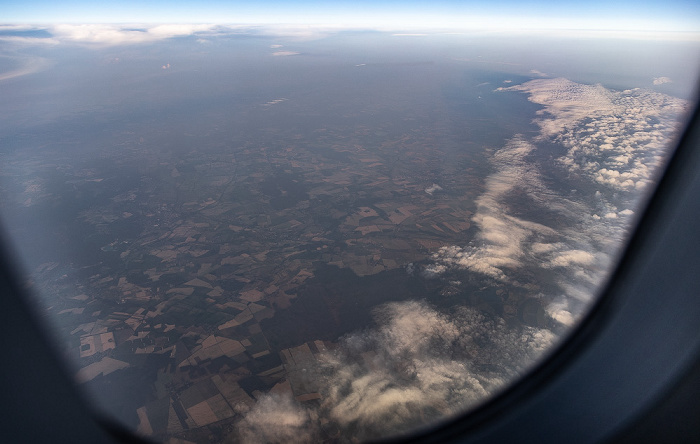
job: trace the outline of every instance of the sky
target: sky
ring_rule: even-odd
[[[700,2],[693,0],[670,0],[664,1],[636,0],[609,1],[603,0],[578,1],[508,0],[477,1],[449,0],[418,1],[412,0],[337,0],[333,1],[313,0],[290,1],[280,0],[213,0],[202,2],[178,0],[77,0],[66,2],[58,2],[51,0],[4,0],[0,6],[0,21],[6,24],[101,23],[226,23],[263,24],[278,23],[380,28],[430,28],[447,29],[480,28],[633,30],[640,31],[700,31]]]

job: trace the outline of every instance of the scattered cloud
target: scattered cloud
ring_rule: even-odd
[[[549,304],[546,308],[546,312],[550,317],[566,327],[570,327],[574,325],[575,319],[573,315],[569,309],[569,304],[566,298],[562,297],[557,300]]]
[[[613,112],[617,111],[611,100],[611,92],[600,85],[589,85],[579,84],[563,78],[541,79],[533,80],[524,84],[502,89],[508,91],[523,91],[528,93],[530,101],[546,106],[544,112],[548,115],[537,120],[543,137],[550,137],[559,133],[591,115],[601,111]]]
[[[599,85],[582,85],[563,79],[538,79],[498,91],[525,91],[530,101],[544,106],[535,120],[541,130],[533,137],[516,136],[492,156],[494,171],[486,180],[484,193],[475,200],[477,209],[471,220],[479,231],[468,245],[443,247],[432,255],[433,263],[425,267],[424,275],[435,278],[451,269],[466,270],[476,275],[502,283],[540,289],[542,276],[548,276],[558,289],[542,295],[548,316],[564,326],[570,326],[580,317],[598,290],[625,235],[636,207],[665,157],[669,142],[679,130],[678,120],[688,109],[688,102],[647,90],[611,91]],[[558,166],[576,183],[582,180],[599,189],[588,196],[579,192],[567,195],[548,186],[541,172],[546,160],[548,169]],[[537,153],[539,143],[553,143],[561,146],[567,151],[552,163]]]
[[[147,32],[151,35],[160,38],[167,38],[190,35],[202,32],[211,31],[214,27],[214,25],[200,24],[163,24],[148,28]]]
[[[545,106],[547,116],[538,120],[544,138],[548,138],[568,149],[567,154],[558,160],[573,173],[585,174],[599,184],[611,189],[637,193],[649,185],[654,173],[664,161],[666,149],[679,130],[679,118],[689,111],[689,102],[652,91],[637,89],[616,92],[608,90],[599,85],[579,85],[565,79],[545,79],[528,82],[508,89],[528,92],[531,101]]]
[[[570,267],[573,265],[587,266],[592,264],[595,260],[595,256],[591,252],[580,250],[571,250],[558,253],[550,260],[549,264],[558,267]]]
[[[277,98],[279,99],[274,99],[263,104],[262,106],[265,107],[269,107],[289,100],[286,98]]]
[[[653,79],[653,85],[660,85],[668,83],[672,83],[672,81],[669,77],[665,77],[661,76],[663,77],[658,77]]]
[[[292,56],[301,54],[299,52],[291,51],[276,51],[271,54],[274,56]]]
[[[226,35],[247,35],[288,39],[292,41],[304,41],[321,39],[347,28],[339,25],[313,25],[315,26],[289,24],[275,25],[270,24],[262,25],[249,24],[243,25],[203,24],[147,24],[140,23],[126,24],[105,23],[93,24],[81,24],[65,23],[39,27],[31,25],[0,25],[0,41],[26,45],[51,44],[80,44],[98,47],[150,43],[177,37],[195,36],[198,43],[211,43],[210,37]],[[41,31],[45,37],[11,35],[18,31]],[[271,44],[270,49],[279,49],[285,46],[280,44]],[[289,51],[276,51],[283,55],[294,55]]]
[[[491,160],[497,170],[486,180],[484,193],[476,199],[477,210],[472,219],[479,230],[472,244],[465,247],[453,246],[443,247],[433,255],[433,260],[444,266],[469,270],[500,281],[508,282],[512,280],[512,272],[520,269],[527,265],[537,265],[544,260],[551,263],[551,258],[542,258],[543,255],[556,255],[565,246],[560,241],[561,235],[559,231],[542,223],[515,216],[509,200],[510,195],[515,192],[523,195],[528,200],[519,204],[538,206],[544,210],[561,212],[564,217],[570,217],[579,210],[578,205],[559,197],[542,183],[541,175],[535,165],[528,160],[528,156],[537,148],[521,136],[516,136],[503,148],[495,152]]]
[[[313,413],[299,405],[289,395],[267,394],[260,398],[254,406],[237,425],[237,433],[241,443],[308,443],[315,442],[318,432]]]
[[[427,194],[432,195],[433,195],[433,193],[437,191],[441,191],[443,188],[438,185],[434,183],[428,187],[424,190]]]
[[[423,301],[408,301],[385,304],[374,311],[375,327],[346,336],[340,341],[336,350],[321,353],[316,364],[321,371],[306,370],[315,375],[322,375],[319,389],[323,401],[317,410],[300,406],[289,398],[263,397],[238,425],[244,442],[313,442],[317,428],[312,419],[318,417],[327,419],[345,435],[364,440],[403,431],[446,415],[454,414],[478,403],[502,387],[549,350],[556,339],[555,335],[547,329],[508,326],[502,318],[488,316],[468,307],[460,307],[450,312],[441,312]]]

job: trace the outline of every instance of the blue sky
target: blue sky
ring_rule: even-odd
[[[383,28],[419,27],[456,29],[461,28],[552,28],[690,31],[700,31],[700,2],[693,0],[650,1],[646,0],[603,1],[599,0],[580,1],[494,0],[489,1],[449,0],[417,1],[407,0],[339,0],[329,1],[313,0],[291,1],[280,0],[206,1],[158,0],[78,0],[65,2],[52,0],[4,0],[0,5],[0,22],[11,23],[281,23]]]

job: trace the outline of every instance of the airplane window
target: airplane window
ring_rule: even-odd
[[[591,308],[693,107],[700,62],[699,7],[672,1],[675,13],[647,4],[623,21],[619,10],[601,4],[589,10],[508,3],[509,15],[473,5],[407,3],[393,16],[390,2],[361,3],[365,14],[342,2],[332,10],[315,4],[281,5],[273,13],[255,5],[222,11],[206,4],[196,11],[178,3],[166,14],[134,3],[97,10],[30,8],[31,3],[8,3],[0,37],[0,214],[27,276],[25,283],[76,381],[101,413],[158,442],[353,442],[405,434],[471,409],[522,376],[571,332]]]

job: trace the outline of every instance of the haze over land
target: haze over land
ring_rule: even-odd
[[[585,46],[576,38],[507,34],[344,31],[322,28],[204,25],[69,25],[1,27],[0,212],[28,271],[28,285],[80,383],[100,408],[135,430],[160,440],[180,439],[192,442],[346,442],[402,433],[471,408],[522,375],[576,325],[591,306],[687,115],[697,72],[681,55],[697,55],[697,42],[593,38]]]

